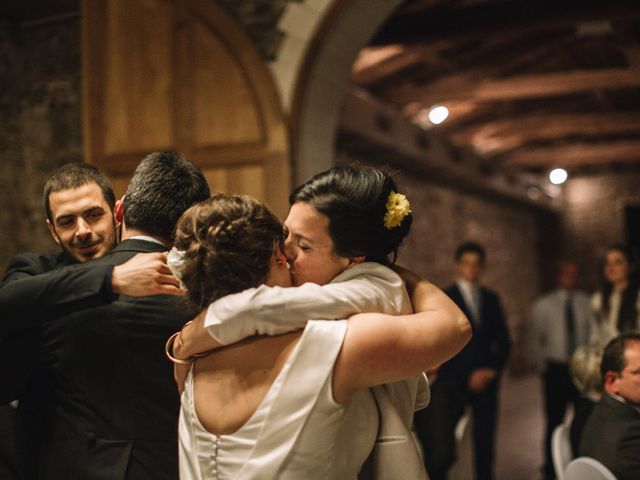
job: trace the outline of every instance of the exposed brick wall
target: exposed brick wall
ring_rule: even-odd
[[[64,163],[82,160],[80,85],[80,40],[79,21],[78,17],[47,25],[22,27],[4,22],[0,24],[0,52],[3,60],[0,64],[0,76],[2,83],[0,90],[0,106],[2,113],[0,124],[0,150],[1,164],[0,191],[3,207],[0,217],[0,267],[4,269],[7,259],[17,252],[27,250],[40,251],[55,250],[44,223],[44,211],[42,201],[42,188],[50,172]]]
[[[530,306],[539,293],[543,283],[540,265],[541,251],[541,227],[544,221],[543,215],[529,207],[515,205],[505,201],[499,201],[461,192],[415,179],[401,178],[401,182],[412,201],[415,221],[411,235],[399,260],[442,288],[455,281],[453,254],[457,245],[463,241],[472,240],[481,243],[487,250],[487,265],[482,282],[500,295],[506,314],[514,345],[510,363],[514,371],[525,369],[529,366],[529,353],[526,347],[526,337]]]
[[[487,266],[482,282],[500,295],[506,314],[514,345],[510,361],[511,370],[517,372],[530,369],[531,361],[526,339],[530,308],[533,301],[549,283],[548,277],[554,261],[554,243],[548,241],[547,234],[558,239],[558,226],[557,215],[510,201],[490,198],[438,184],[414,174],[410,176],[401,174],[395,176],[401,192],[406,193],[411,202],[414,219],[410,236],[400,252],[398,263],[409,268],[443,289],[455,280],[454,260],[453,255],[458,244],[471,240],[481,243],[487,249]],[[349,163],[350,159],[344,152],[340,154],[340,163]]]
[[[598,264],[603,248],[612,243],[626,242],[624,210],[625,205],[640,205],[640,171],[626,171],[626,172],[581,176],[570,179],[565,186],[565,204],[563,220],[564,232],[563,244],[565,252],[577,260],[583,272],[585,286],[589,289],[596,289],[598,279]]]

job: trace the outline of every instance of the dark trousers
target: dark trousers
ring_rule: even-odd
[[[547,479],[555,479],[555,473],[551,453],[551,440],[554,429],[563,422],[569,402],[575,405],[579,397],[579,393],[573,384],[570,375],[568,365],[566,364],[548,361],[546,365],[546,369],[544,375],[544,395],[546,422],[545,447],[545,475]]]
[[[492,383],[483,393],[469,393],[465,385],[454,384],[439,380],[431,386],[431,403],[425,410],[416,413],[415,420],[416,431],[424,449],[425,464],[431,480],[446,480],[448,472],[455,460],[455,427],[462,415],[467,404],[471,404],[473,419],[473,438],[475,457],[475,471],[477,480],[492,480],[493,474],[495,435],[498,403],[497,398],[497,382]]]
[[[4,480],[18,479],[16,460],[15,438],[15,421],[16,413],[14,407],[8,406],[0,406],[0,478]]]

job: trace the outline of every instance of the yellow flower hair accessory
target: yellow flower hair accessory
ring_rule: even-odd
[[[384,226],[390,230],[400,225],[405,217],[411,213],[410,204],[405,195],[392,191],[391,190],[386,205],[386,212],[384,218]]]

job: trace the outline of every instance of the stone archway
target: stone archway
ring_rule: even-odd
[[[291,134],[291,150],[294,172],[294,183],[299,184],[314,174],[333,165],[336,133],[343,101],[351,72],[351,68],[359,51],[365,46],[371,37],[402,0],[353,0],[313,1],[309,0],[301,4],[290,4],[282,18],[279,27],[287,36],[277,60],[270,65],[284,105],[290,112]]]

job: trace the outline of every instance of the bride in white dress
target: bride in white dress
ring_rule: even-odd
[[[423,281],[413,293],[416,310],[431,309],[414,316],[407,315],[390,319],[382,315],[359,315],[346,322],[310,321],[303,332],[269,337],[255,337],[218,350],[197,362],[187,379],[180,425],[181,451],[181,476],[187,478],[355,478],[374,444],[378,426],[372,415],[358,415],[352,404],[370,387],[415,375],[455,354],[468,338],[470,329],[463,315],[439,290]],[[271,251],[280,227],[263,206],[245,197],[220,196],[186,213],[178,228],[177,245],[187,251],[187,266],[182,275],[191,297],[203,306],[223,295],[263,284],[286,287],[290,284],[285,262]],[[297,278],[329,276],[324,283],[339,274],[327,296],[331,301],[339,301],[340,291],[356,311],[379,309],[391,313],[408,313],[406,295],[397,276],[383,266],[363,261],[365,256],[338,256],[325,219],[313,205],[294,203],[286,225],[299,253],[289,254]],[[298,301],[306,298],[314,315],[323,309],[322,292],[307,284],[303,289],[258,289],[249,294],[259,305],[270,307],[281,306],[284,290],[300,290]],[[289,319],[280,326],[255,321],[249,330],[272,334],[290,330],[295,322]],[[247,335],[230,329],[216,332],[230,341]],[[380,308],[386,301],[363,301],[378,294],[395,307]],[[309,318],[296,315],[298,329]],[[396,407],[399,399],[392,397],[402,389],[388,390]],[[261,224],[276,224],[271,230],[257,227]],[[270,249],[257,249],[260,242],[270,245]],[[369,279],[378,290],[365,288]],[[394,249],[405,235],[397,235],[397,240]],[[235,284],[228,276],[236,276]],[[236,319],[228,325],[240,324]],[[189,327],[184,332],[196,331]]]

